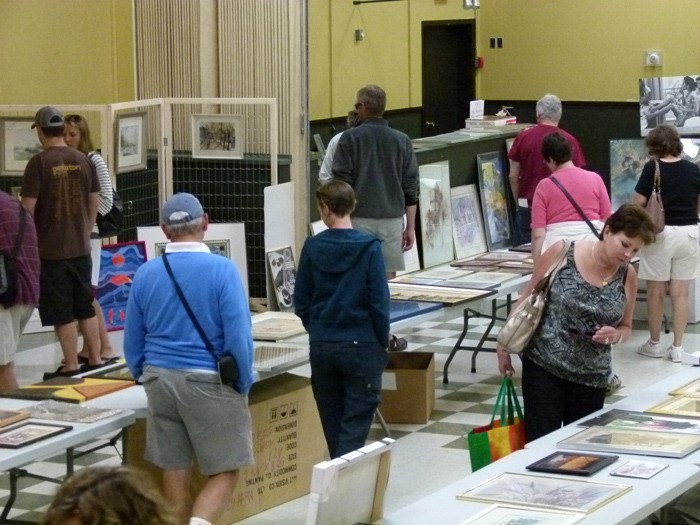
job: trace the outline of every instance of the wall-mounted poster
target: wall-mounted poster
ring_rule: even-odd
[[[460,259],[486,252],[487,248],[482,216],[476,185],[469,185],[456,187],[451,189],[451,204],[453,237],[456,259]]]
[[[652,129],[662,124],[676,126],[680,135],[693,135],[700,134],[700,90],[698,86],[700,79],[700,73],[689,74],[691,75],[668,77],[639,78],[640,113],[640,121],[641,135],[645,135]]]
[[[242,159],[244,155],[243,151],[244,135],[243,121],[241,116],[214,114],[194,114],[192,118],[192,158],[201,158]]]
[[[4,117],[0,119],[0,175],[22,175],[29,159],[43,150],[42,146],[38,138],[36,130],[30,128],[35,119],[31,118],[13,117]]]
[[[146,136],[146,112],[136,112],[134,113],[118,115],[115,122],[116,131],[115,132],[117,159],[117,173],[124,173],[146,169],[147,165]]]
[[[96,290],[96,297],[102,309],[107,329],[112,330],[124,329],[126,314],[126,307],[132,281],[137,270],[146,260],[146,247],[144,241],[137,241],[108,245],[104,245],[101,252],[99,281]]]
[[[294,311],[294,303],[293,299],[296,279],[296,266],[292,248],[290,246],[272,250],[267,252],[267,262],[278,305],[280,311]]]
[[[610,140],[610,169],[611,203],[614,212],[623,204],[632,202],[635,187],[644,166],[651,159],[643,139]]]
[[[452,219],[450,193],[449,161],[441,161],[439,162],[419,166],[420,176],[420,201],[421,241],[424,267],[428,268],[454,259],[454,254],[452,234]]]
[[[483,213],[487,244],[489,250],[508,247],[512,245],[511,232],[511,221],[507,195],[508,190],[507,173],[502,152],[491,152],[477,155],[477,162],[481,202]]]

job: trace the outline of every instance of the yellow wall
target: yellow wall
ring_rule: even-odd
[[[65,104],[72,103],[106,103],[134,99],[134,91],[131,0],[0,0],[0,104],[45,103]]]
[[[483,0],[478,22],[480,26],[477,47],[485,60],[485,66],[479,75],[480,97],[488,99],[537,99],[549,90],[566,100],[619,101],[638,100],[638,77],[672,76],[700,73],[700,0]],[[644,50],[661,50],[663,54],[663,68],[644,67]],[[489,49],[489,37],[503,37],[503,49]]]

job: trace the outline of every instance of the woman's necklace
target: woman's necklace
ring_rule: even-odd
[[[594,264],[597,268],[596,268],[598,275],[602,282],[602,286],[607,286],[610,279],[617,273],[617,268],[607,277],[602,274],[598,268],[598,259],[596,253],[595,247],[598,245],[598,240],[592,244],[591,252]]]

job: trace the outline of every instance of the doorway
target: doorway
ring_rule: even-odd
[[[469,102],[475,98],[475,32],[473,20],[454,20],[450,21],[426,21],[422,23],[422,137],[452,132],[464,127],[464,119],[469,116]]]

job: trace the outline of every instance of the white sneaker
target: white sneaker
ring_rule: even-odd
[[[660,358],[664,356],[664,352],[659,342],[652,342],[650,339],[646,342],[637,349],[637,353],[647,356],[655,358]]]
[[[670,345],[666,351],[667,357],[669,360],[675,363],[678,363],[682,361],[682,356],[684,351],[682,345],[681,347],[677,347]]]

